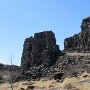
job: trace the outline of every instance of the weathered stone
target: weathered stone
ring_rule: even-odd
[[[57,79],[61,80],[64,74],[64,73],[57,72],[56,74],[55,72],[54,79],[57,80]]]
[[[0,82],[9,82],[10,84],[11,81],[14,82],[21,80],[19,79],[16,80],[17,77],[21,75],[21,68],[19,66],[13,65],[8,65],[0,64],[0,76],[1,78]]]
[[[78,34],[76,34],[72,37],[66,38],[64,41],[64,51],[67,52],[90,52],[90,17],[86,17],[88,18],[83,19],[81,27],[81,32]]]
[[[45,32],[35,33],[34,37],[27,38],[24,43],[23,52],[21,60],[21,67],[24,69],[28,70],[30,67],[35,66],[43,65],[44,67],[48,67],[54,64],[58,58],[58,57],[60,54],[59,46],[56,44],[56,41],[54,33],[51,31],[43,31]]]

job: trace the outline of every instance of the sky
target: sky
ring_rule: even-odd
[[[12,63],[16,65],[20,65],[23,48],[23,46],[25,38],[29,37],[34,35],[34,33],[44,31],[52,30],[55,34],[56,40],[57,40],[57,44],[60,45],[60,49],[63,50],[64,46],[63,43],[65,38],[72,36],[75,34],[80,32],[81,31],[80,27],[82,20],[83,19],[89,16],[90,16],[90,0],[0,0],[0,63],[9,64],[10,64],[11,60],[11,55],[12,57]]]

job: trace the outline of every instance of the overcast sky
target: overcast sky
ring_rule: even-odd
[[[20,65],[21,57],[22,53],[23,45],[25,38],[32,36],[37,32],[51,30],[55,33],[57,41],[58,42],[56,43],[60,45],[60,49],[63,49],[63,42],[65,38],[73,35],[80,32],[80,26],[83,18],[84,18],[90,15],[90,0],[0,0],[0,63],[3,63],[10,64],[10,58],[12,55],[13,59],[13,64],[15,64]]]

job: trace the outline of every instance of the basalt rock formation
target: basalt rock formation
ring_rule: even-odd
[[[44,67],[49,67],[51,66],[57,61],[58,57],[61,53],[61,50],[60,52],[59,47],[56,43],[55,34],[51,31],[43,31],[45,32],[35,33],[33,38],[32,35],[30,38],[26,38],[24,43],[22,56],[21,61],[21,67],[26,70],[28,70],[31,68],[29,67],[38,66],[42,65]]]
[[[62,53],[59,49],[59,47],[56,43],[56,41],[54,33],[51,31],[46,31],[38,33],[35,33],[34,37],[27,38],[24,43],[22,56],[21,60],[22,76],[21,78],[25,80],[37,80],[43,77],[48,77],[50,79],[57,79],[61,80],[61,81],[68,76],[77,76],[83,72],[88,71],[86,72],[90,72],[90,54],[88,55],[84,55],[84,53],[81,55],[75,55],[73,52],[89,52],[90,50],[90,17],[83,19],[81,27],[81,32],[78,34],[76,34],[73,36],[65,39],[64,44],[64,52],[66,53]],[[70,52],[74,54],[72,55],[69,53],[67,52]]]
[[[82,20],[81,28],[81,32],[78,34],[76,34],[73,36],[65,39],[64,44],[64,51],[67,52],[90,52],[90,17],[88,17]]]

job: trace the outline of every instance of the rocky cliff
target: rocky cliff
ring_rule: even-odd
[[[64,51],[67,52],[90,52],[90,17],[88,17],[82,20],[81,28],[81,32],[78,34],[76,34],[73,36],[65,39],[64,44]]]
[[[23,51],[21,61],[21,67],[26,70],[27,70],[31,67],[33,66],[37,66],[41,65],[45,67],[48,67],[52,65],[57,61],[58,57],[61,53],[60,49],[59,51],[59,47],[56,43],[56,41],[55,34],[51,31],[43,31],[45,32],[35,33],[33,38],[32,36],[29,38],[25,39],[24,45],[23,47]]]
[[[74,51],[75,52],[89,52],[90,50],[90,17],[83,19],[81,26],[81,32],[78,34],[76,34],[73,36],[65,39],[64,44],[64,54],[59,50],[59,46],[56,44],[56,40],[55,35],[52,31],[46,31],[34,34],[34,37],[30,36],[32,37],[25,39],[21,61],[22,72],[22,76],[21,78],[25,80],[27,79],[30,80],[35,80],[39,79],[43,77],[48,77],[50,79],[56,79],[63,80],[65,77],[70,76],[76,76],[81,73],[86,71],[89,72],[90,72],[90,54],[88,54],[88,55],[84,53],[81,55],[75,55]],[[69,54],[71,55],[67,54],[70,52],[74,54],[73,55]]]

